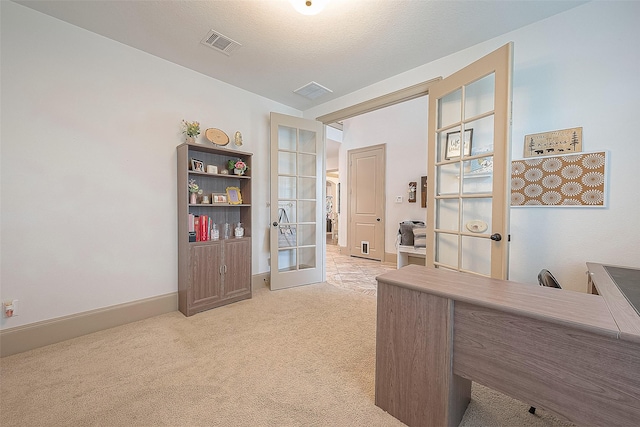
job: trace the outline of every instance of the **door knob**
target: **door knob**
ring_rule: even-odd
[[[276,227],[278,226],[278,222],[273,222],[273,226]]]
[[[490,236],[490,238],[491,240],[496,241],[500,241],[502,240],[502,236],[498,233],[495,233]]]

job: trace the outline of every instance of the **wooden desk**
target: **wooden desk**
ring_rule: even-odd
[[[612,266],[591,262],[587,263],[589,278],[588,292],[602,295],[609,308],[622,336],[630,340],[637,340],[640,336],[640,326],[639,315],[615,283],[605,268]],[[624,269],[638,272],[640,277],[640,269],[624,267]],[[637,284],[640,288],[640,283]]]
[[[459,424],[470,399],[471,381],[475,381],[534,406],[546,409],[577,423],[585,425],[621,426],[640,425],[640,333],[633,328],[640,325],[640,317],[628,319],[629,325],[622,331],[616,323],[619,308],[601,296],[485,278],[433,268],[412,265],[378,276],[375,404],[410,426],[455,426]]]

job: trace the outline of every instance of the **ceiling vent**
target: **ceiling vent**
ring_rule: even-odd
[[[214,49],[227,55],[228,56],[240,47],[241,47],[241,44],[211,29],[208,34],[202,39],[201,43]]]
[[[327,93],[332,93],[333,91],[313,81],[294,91],[294,92],[309,99],[313,100]]]

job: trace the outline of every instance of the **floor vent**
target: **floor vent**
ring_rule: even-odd
[[[313,100],[327,93],[332,93],[333,91],[313,81],[309,83],[294,91],[296,93],[309,99]]]
[[[201,43],[214,49],[227,55],[228,56],[240,47],[241,47],[241,44],[211,29],[208,34],[202,39]]]

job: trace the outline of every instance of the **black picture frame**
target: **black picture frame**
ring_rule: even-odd
[[[204,167],[204,162],[202,161],[197,159],[191,158],[191,170],[197,172],[205,172]]]
[[[445,157],[444,155],[445,160],[451,160],[460,157],[460,147],[461,143],[460,139],[461,131],[455,131],[446,133]],[[464,156],[470,156],[471,152],[473,133],[473,129],[465,129],[464,136]]]

